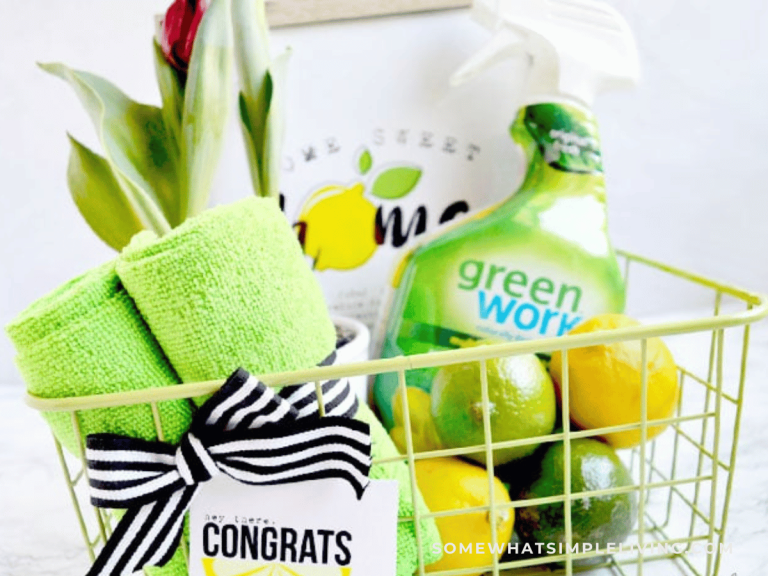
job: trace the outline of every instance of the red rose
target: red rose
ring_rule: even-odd
[[[161,47],[167,61],[179,71],[186,73],[191,56],[194,40],[200,23],[208,4],[208,0],[175,0],[166,13],[162,23],[161,42]]]

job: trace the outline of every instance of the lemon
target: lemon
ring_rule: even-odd
[[[435,519],[443,545],[443,557],[437,562],[426,567],[427,572],[445,570],[478,568],[477,572],[466,576],[481,575],[492,564],[494,555],[500,557],[512,535],[514,520],[514,510],[510,508],[496,511],[496,534],[497,548],[492,552],[487,544],[492,543],[491,518],[488,511],[441,517]],[[435,512],[454,510],[488,505],[490,501],[490,489],[487,471],[479,467],[456,458],[438,458],[415,461],[415,469],[418,486],[430,511]],[[493,478],[494,503],[501,504],[510,502],[507,490],[498,478]],[[481,549],[477,548],[478,543],[483,545]],[[465,551],[460,553],[463,544]],[[471,552],[466,551],[471,545]]]
[[[440,449],[442,447],[430,412],[430,395],[422,389],[414,387],[407,387],[407,395],[414,453]],[[402,391],[399,387],[393,398],[393,408],[394,426],[390,432],[390,436],[401,453],[407,453],[405,430],[405,422],[402,404]]]
[[[610,543],[618,544],[626,540],[637,520],[637,495],[633,492],[620,493],[572,499],[571,507],[572,544],[578,544],[580,551],[585,543],[605,549]],[[571,493],[598,491],[630,486],[634,484],[628,471],[611,447],[595,439],[572,439],[570,453],[570,475]],[[543,545],[542,552],[559,554],[559,545],[566,542],[565,507],[563,501],[549,504],[523,507],[517,510],[517,531],[524,543]],[[521,489],[519,495],[520,499],[532,499],[564,495],[564,442],[556,442],[548,447],[539,460],[525,472],[533,479],[531,483]],[[554,545],[554,550],[545,548],[550,544]]]
[[[551,378],[535,355],[530,354],[487,360],[490,423],[493,442],[497,442],[530,438],[550,434],[554,427],[556,419],[556,395]],[[431,411],[440,439],[445,446],[451,448],[484,444],[484,431],[480,374],[480,363],[472,362],[443,367],[436,373],[431,394]],[[539,444],[535,444],[494,450],[493,464],[498,466],[533,453]],[[485,451],[467,456],[482,463],[486,462]]]
[[[641,375],[642,371],[641,344],[639,340],[573,349],[568,351],[570,402],[570,418],[578,426],[584,429],[591,429],[635,423],[641,421]],[[647,420],[664,419],[673,416],[679,398],[679,386],[675,361],[666,345],[658,338],[650,338],[647,342]],[[591,332],[640,325],[637,321],[618,314],[608,314],[594,317],[572,330],[569,334],[582,334]],[[606,434],[603,438],[615,448],[628,448],[638,445],[641,440],[641,430],[635,430]],[[553,354],[550,371],[556,383],[562,382],[562,353]],[[661,433],[667,426],[652,426],[647,429],[647,438],[652,438]]]
[[[375,230],[376,207],[364,195],[363,184],[357,183],[348,188],[338,185],[327,186],[313,193],[302,208],[297,224],[305,253],[313,259],[315,270],[347,270],[356,268],[368,261],[377,249]]]
[[[261,561],[219,558],[203,558],[202,563],[205,576],[351,576],[351,567],[342,567],[311,565],[289,564]]]

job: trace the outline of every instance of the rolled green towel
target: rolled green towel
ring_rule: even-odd
[[[305,262],[295,235],[274,199],[253,197],[235,203],[209,210],[189,220],[160,239],[150,232],[138,233],[123,252],[117,264],[117,272],[179,376],[186,382],[225,378],[240,366],[254,374],[260,374],[313,367],[335,348],[335,332],[319,285]]]
[[[144,568],[144,571],[147,576],[188,576],[187,558],[187,554],[180,546],[165,566],[161,567],[154,567],[148,566]]]
[[[113,262],[97,268],[69,282],[31,305],[5,328],[18,353],[16,362],[31,394],[46,398],[60,398],[118,392],[174,385],[180,381],[119,281]],[[93,433],[108,432],[153,440],[157,437],[151,406],[139,405],[80,412],[79,423],[83,436]],[[159,402],[158,409],[165,439],[175,442],[190,425],[192,409],[187,401]],[[76,436],[70,414],[66,412],[43,413],[57,439],[72,453],[79,453],[79,440]]]
[[[137,235],[123,252],[117,266],[118,273],[178,374],[187,382],[223,379],[240,365],[255,375],[311,368],[324,360],[335,349],[335,333],[319,284],[305,261],[296,236],[274,200],[256,197],[210,210],[186,222],[160,239],[150,232]],[[402,463],[373,467],[371,474],[374,478],[398,479],[400,484],[400,516],[412,516],[414,504],[407,467]],[[398,576],[411,576],[417,564],[415,529],[411,521],[398,526]],[[397,449],[368,407],[362,404],[357,417],[372,425],[373,458],[397,456]],[[425,563],[435,561],[431,544],[440,540],[432,520],[421,524]],[[422,513],[427,510],[418,494],[416,501]]]

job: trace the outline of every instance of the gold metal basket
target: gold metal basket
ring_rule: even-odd
[[[679,293],[693,289],[709,292],[714,302],[713,314],[602,332],[496,345],[260,376],[267,385],[279,386],[388,372],[397,373],[401,387],[405,387],[409,370],[469,362],[480,363],[485,443],[478,446],[414,453],[406,393],[402,395],[407,454],[378,462],[405,461],[410,468],[412,489],[416,488],[414,465],[420,459],[485,452],[488,460],[489,505],[420,515],[415,518],[420,551],[418,575],[425,574],[418,519],[489,511],[496,546],[496,512],[515,507],[563,502],[565,513],[565,554],[513,561],[497,560],[485,567],[490,574],[534,574],[545,570],[568,575],[581,572],[628,576],[632,574],[716,576],[731,545],[725,539],[742,415],[751,324],[768,316],[767,297],[717,282],[630,253],[620,252],[630,294],[629,313],[633,314],[631,295],[639,290]],[[562,412],[568,415],[569,385],[567,374],[568,350],[621,341],[639,341],[645,359],[648,338],[663,337],[674,352],[676,343],[693,352],[687,363],[677,365],[682,397],[674,416],[661,420],[647,419],[647,372],[643,369],[641,418],[637,423],[594,430],[575,430],[565,417],[562,433],[522,440],[494,442],[491,437],[486,364],[490,359],[531,353],[563,352]],[[494,499],[492,452],[498,449],[556,441],[564,441],[564,495],[498,504]],[[605,559],[605,551],[581,553],[570,550],[573,532],[571,509],[574,499],[632,492],[638,496],[638,524],[622,550]],[[634,486],[578,493],[571,493],[570,441],[639,428],[643,442],[636,448],[621,453],[633,476]],[[215,391],[223,382],[214,381],[122,393],[58,399],[26,398],[29,405],[41,411],[69,411],[74,429],[79,437],[79,414],[92,409],[140,404],[151,406],[159,439],[164,438],[157,405],[163,402],[201,396]],[[87,493],[87,474],[83,449],[75,459],[55,444],[79,525],[92,560],[111,532],[114,519],[110,513],[90,506]],[[433,572],[447,576],[477,573],[478,568]],[[667,424],[667,431],[649,441],[648,428]],[[584,567],[580,561],[592,558],[600,562]],[[323,414],[321,388],[316,386]]]

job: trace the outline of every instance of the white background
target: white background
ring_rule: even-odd
[[[606,95],[597,104],[609,182],[610,224],[615,245],[757,290],[768,290],[768,269],[764,253],[768,246],[766,164],[768,124],[768,4],[761,0],[613,0],[634,27],[641,50],[644,83],[634,92]],[[157,103],[150,40],[154,27],[152,15],[165,7],[166,1],[31,0],[5,4],[0,24],[0,323],[4,325],[25,306],[64,281],[113,256],[84,223],[71,200],[64,181],[68,151],[67,130],[94,147],[93,129],[69,87],[36,68],[33,62],[56,60],[106,76],[137,100]],[[372,113],[395,122],[410,107],[412,116],[440,110],[439,103],[450,97],[468,104],[463,123],[483,123],[503,135],[517,103],[520,66],[504,65],[450,96],[445,85],[449,73],[489,37],[460,10],[436,15],[400,17],[277,31],[273,36],[274,47],[294,46],[288,101],[289,145],[328,121],[369,121]],[[238,135],[234,128],[211,202],[227,202],[251,193]],[[0,382],[18,382],[8,339],[0,336]],[[674,304],[659,293],[649,298],[651,308],[710,304],[694,294],[678,294]]]

